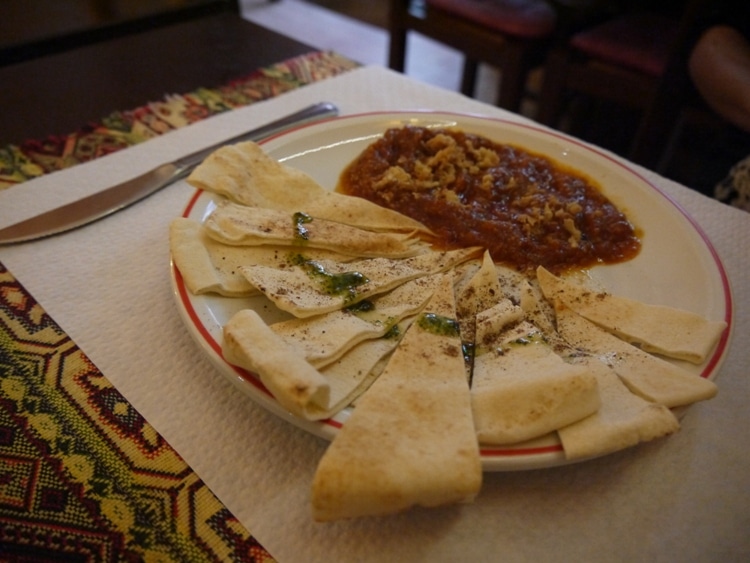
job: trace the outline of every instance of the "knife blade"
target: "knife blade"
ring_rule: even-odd
[[[338,107],[328,102],[320,102],[260,127],[195,152],[169,163],[162,164],[145,173],[96,193],[11,225],[0,230],[0,245],[5,245],[25,242],[66,232],[83,226],[113,214],[145,198],[172,183],[186,176],[209,155],[221,146],[246,141],[258,141],[284,131],[301,125],[338,115]]]

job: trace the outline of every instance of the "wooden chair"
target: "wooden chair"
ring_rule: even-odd
[[[551,51],[545,67],[545,76],[541,92],[538,121],[553,127],[558,127],[567,102],[573,95],[582,94],[594,100],[604,100],[636,109],[640,112],[640,120],[627,152],[629,158],[650,168],[658,167],[683,107],[693,96],[686,66],[689,50],[695,39],[701,17],[710,0],[690,0],[682,12],[674,15],[648,11],[625,12],[604,22],[574,33],[564,44]]]
[[[404,72],[408,32],[416,32],[461,51],[465,57],[461,86],[462,93],[473,96],[478,66],[482,62],[495,66],[502,72],[497,105],[518,112],[522,100],[529,71],[542,60],[553,35],[556,24],[556,12],[545,0],[390,0],[390,34],[389,65],[392,69]]]

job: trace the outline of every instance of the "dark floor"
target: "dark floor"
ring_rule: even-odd
[[[663,175],[708,195],[712,193],[714,185],[723,178],[733,164],[750,153],[750,135],[742,132],[700,122],[687,124],[682,127],[665,166],[659,170]],[[586,113],[586,119],[564,130],[579,137],[622,155],[626,155],[638,120],[638,113],[626,108],[603,105]],[[358,20],[383,28],[387,28],[388,0],[305,0],[309,2]]]

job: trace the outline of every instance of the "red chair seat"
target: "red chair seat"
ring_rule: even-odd
[[[459,17],[468,20],[480,23],[489,28],[505,34],[517,37],[530,39],[544,37],[552,33],[556,23],[556,14],[553,8],[543,0],[425,0],[428,6]]]
[[[677,34],[678,24],[676,20],[658,14],[644,13],[636,13],[617,18],[574,35],[571,40],[572,47],[591,58],[633,70],[657,78],[663,74],[670,54],[670,48]]]

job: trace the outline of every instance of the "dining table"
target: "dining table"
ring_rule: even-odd
[[[686,410],[676,435],[577,463],[484,472],[481,493],[470,503],[322,523],[311,517],[311,482],[329,442],[260,405],[222,373],[185,325],[172,280],[168,234],[170,222],[183,214],[195,190],[182,180],[109,217],[60,235],[0,247],[0,541],[0,554],[85,554],[87,561],[279,561],[283,563],[429,561],[571,561],[747,561],[750,557],[750,350],[743,335],[750,333],[750,215],[591,145],[553,133],[638,175],[705,235],[725,271],[732,303],[729,347],[715,378],[719,394]],[[345,71],[194,122],[105,155],[0,189],[0,228],[80,198],[318,101],[335,103],[343,118],[391,112],[450,112],[549,132],[528,118],[378,66],[353,65]]]
[[[0,42],[0,80],[6,87],[0,89],[0,104],[5,108],[14,108],[0,113],[0,144],[19,143],[33,139],[41,141],[47,137],[64,135],[119,112],[133,111],[148,102],[157,102],[170,95],[183,95],[230,85],[256,70],[314,51],[309,45],[254,23],[227,9],[127,33],[94,27],[89,33],[103,35],[105,39],[33,55],[44,31],[56,25],[48,21],[35,27],[33,17],[17,8],[0,26],[0,32],[8,32]],[[144,11],[165,9],[163,4],[135,7]],[[16,60],[11,54],[31,50],[24,59]],[[187,9],[201,10],[200,2],[189,2]],[[185,3],[164,2],[178,10]],[[135,26],[121,15],[125,20],[121,26]],[[216,6],[221,2],[207,2]]]

